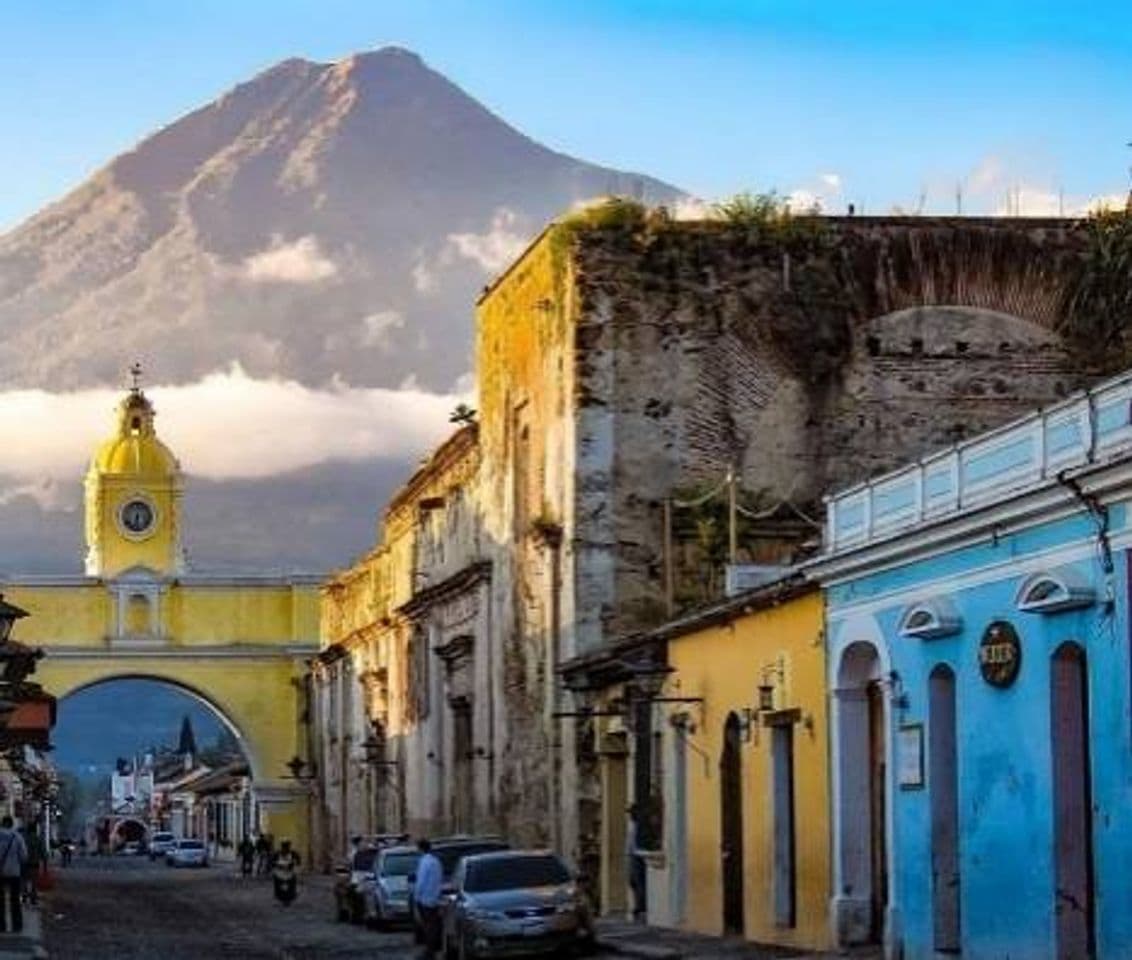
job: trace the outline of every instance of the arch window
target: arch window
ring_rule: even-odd
[[[962,620],[955,608],[947,601],[939,598],[932,598],[914,604],[906,610],[901,619],[899,628],[900,636],[919,639],[933,639],[957,634],[962,628]]]
[[[1076,568],[1062,567],[1054,570],[1038,572],[1025,579],[1016,593],[1015,602],[1018,609],[1024,612],[1051,613],[1087,607],[1095,603],[1096,595],[1093,585]]]

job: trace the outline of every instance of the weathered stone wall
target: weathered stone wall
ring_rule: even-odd
[[[576,358],[579,452],[589,444],[610,443],[611,467],[578,475],[579,513],[600,515],[610,532],[607,563],[615,572],[615,591],[604,597],[604,637],[654,623],[663,613],[662,503],[673,492],[717,485],[732,462],[739,464],[742,487],[766,507],[786,501],[813,512],[823,492],[888,468],[1058,398],[1089,379],[1078,348],[1057,334],[1083,239],[1065,222],[828,220],[788,237],[720,224],[676,224],[574,230],[570,248],[577,280]]]
[[[496,775],[496,810],[500,829],[519,844],[556,844],[559,823],[556,772],[561,764],[560,731],[553,714],[557,695],[556,664],[573,642],[564,630],[577,619],[561,605],[569,602],[568,555],[572,548],[574,461],[571,395],[570,300],[561,272],[569,267],[546,235],[498,283],[478,305],[476,365],[482,459],[479,480],[485,555],[491,562],[491,602],[493,690],[497,690],[493,752]]]

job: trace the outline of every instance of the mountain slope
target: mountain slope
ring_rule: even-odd
[[[471,303],[478,289],[549,218],[578,200],[609,192],[633,193],[655,202],[678,197],[676,189],[646,177],[599,168],[547,149],[519,133],[405,50],[388,48],[328,64],[288,59],[163,129],[115,160],[72,193],[0,238],[0,374],[8,384],[65,388],[119,381],[126,362],[141,357],[155,382],[186,381],[236,361],[253,375],[283,375],[322,384],[337,376],[358,385],[391,386],[412,378],[424,387],[445,388],[470,367]]]

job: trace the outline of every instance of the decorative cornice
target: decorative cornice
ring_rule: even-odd
[[[426,588],[419,591],[396,611],[413,618],[435,605],[467,591],[471,588],[490,578],[492,567],[491,562],[485,560],[470,564],[438,584]]]
[[[189,660],[200,659],[211,660],[224,659],[247,660],[305,660],[317,653],[317,646],[289,645],[285,647],[272,647],[248,645],[228,646],[171,647],[167,646],[108,647],[44,646],[45,663],[55,659],[66,660],[109,660],[148,659]]]

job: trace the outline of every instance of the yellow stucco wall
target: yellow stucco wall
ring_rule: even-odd
[[[319,600],[316,584],[188,585],[173,582],[166,587],[160,599],[160,625],[168,646],[265,645],[315,644],[318,636]],[[104,647],[115,631],[117,599],[106,584],[98,581],[55,584],[15,583],[4,586],[4,597],[33,614],[18,625],[18,638],[25,643],[49,648],[56,646]]]
[[[775,710],[798,708],[811,722],[794,724],[796,857],[796,927],[780,929],[774,922],[772,878],[773,840],[770,730],[761,726],[741,748],[743,785],[745,936],[752,940],[823,949],[830,945],[827,917],[830,892],[830,834],[826,691],[820,593],[816,591],[739,617],[724,625],[714,626],[669,641],[668,655],[678,696],[705,698],[702,710],[689,710],[695,729],[690,735],[687,768],[687,880],[686,927],[715,935],[722,931],[721,827],[719,762],[727,713],[757,706],[757,688],[766,673],[775,682]]]

